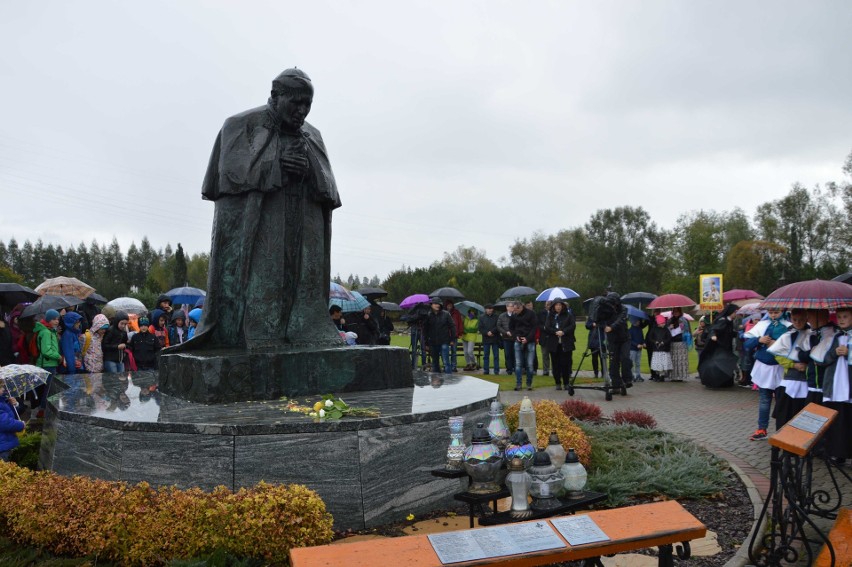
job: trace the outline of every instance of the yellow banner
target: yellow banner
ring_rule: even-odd
[[[699,286],[700,308],[706,311],[721,311],[724,307],[722,298],[723,294],[723,274],[702,274],[699,278]]]

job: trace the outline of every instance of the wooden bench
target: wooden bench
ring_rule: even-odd
[[[679,557],[689,557],[689,541],[706,536],[706,527],[674,500],[627,507],[587,513],[610,539],[606,541],[572,546],[556,532],[567,547],[550,550],[451,564],[455,566],[496,565],[503,567],[530,567],[568,561],[586,561],[585,565],[600,565],[599,557],[657,546],[659,550],[658,564],[662,567],[673,566],[673,544],[684,543],[676,549]],[[408,567],[439,567],[443,566],[426,535],[413,535],[402,537],[290,549],[291,567],[327,567],[345,565],[349,567],[403,566]],[[551,525],[549,520],[534,520],[513,525],[543,523]]]
[[[462,369],[465,365],[464,352],[464,341],[458,338],[456,352],[455,354],[457,366]],[[474,355],[476,360],[477,368],[480,369],[482,368],[481,364],[483,353],[482,342],[474,342]],[[462,361],[462,365],[458,365],[459,357]]]
[[[844,508],[839,511],[836,521],[828,537],[833,549],[834,555],[832,559],[832,549],[827,546],[824,546],[813,567],[847,566],[852,565],[852,509]]]

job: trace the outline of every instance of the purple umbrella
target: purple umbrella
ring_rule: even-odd
[[[401,309],[407,309],[421,303],[430,303],[430,297],[425,294],[415,294],[405,298],[399,305]]]

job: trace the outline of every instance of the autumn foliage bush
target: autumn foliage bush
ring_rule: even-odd
[[[323,502],[313,491],[301,485],[272,485],[261,482],[254,487],[233,492],[221,486],[210,493],[197,489],[180,490],[173,487],[156,490],[144,482],[136,485],[81,477],[64,477],[51,472],[36,472],[0,461],[0,491],[8,495],[23,495],[27,497],[0,499],[0,532],[22,544],[44,548],[56,554],[78,557],[90,556],[124,565],[161,565],[173,559],[188,559],[220,550],[236,556],[258,558],[268,564],[287,565],[290,548],[328,543],[332,538],[332,519]]]
[[[574,448],[580,460],[587,468],[590,464],[592,448],[587,436],[579,426],[575,424],[565,415],[557,402],[549,400],[533,401],[533,407],[536,412],[536,436],[540,447],[546,446],[550,433],[555,430],[564,449]],[[520,403],[516,403],[505,409],[505,416],[510,429],[514,432],[518,426],[518,414],[520,407]]]
[[[602,410],[600,406],[583,400],[571,398],[561,402],[560,407],[564,414],[570,418],[590,423],[599,423],[602,419]]]
[[[630,424],[639,427],[650,429],[655,428],[657,424],[655,418],[648,413],[642,410],[621,410],[613,412],[612,416],[612,420],[615,424],[620,425]]]

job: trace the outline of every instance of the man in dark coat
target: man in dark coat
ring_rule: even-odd
[[[215,202],[212,242],[206,298],[202,318],[193,339],[171,350],[232,347],[259,350],[271,348],[340,346],[340,335],[327,315],[330,274],[331,212],[341,204],[328,157],[320,132],[305,121],[312,105],[313,85],[307,74],[296,68],[286,70],[273,80],[269,103],[227,119],[217,137],[202,188],[202,198]]]
[[[432,360],[433,372],[441,372],[440,361],[443,359],[444,371],[448,373],[453,372],[453,367],[450,362],[450,344],[456,340],[457,335],[455,323],[449,314],[443,310],[440,298],[433,298],[431,302],[431,310],[425,321],[423,330],[426,343],[429,347]]]
[[[500,345],[502,340],[497,324],[498,320],[498,316],[494,311],[494,304],[489,304],[485,306],[485,313],[479,317],[478,324],[479,332],[482,337],[482,342],[484,354],[484,374],[488,375],[491,356],[493,354],[493,364],[494,374],[499,375],[500,370],[499,359]]]
[[[620,296],[614,292],[609,292],[605,299],[612,309],[613,314],[605,321],[605,330],[610,358],[610,364],[609,371],[613,389],[632,388],[632,362],[630,356],[630,339],[627,326],[628,316],[627,308],[621,303]]]
[[[515,340],[514,347],[515,359],[516,391],[521,390],[522,384],[522,375],[523,367],[526,366],[527,380],[527,389],[532,391],[532,385],[534,370],[535,346],[535,337],[538,326],[538,319],[534,311],[527,308],[519,301],[513,301],[513,314],[509,323],[509,328]]]

